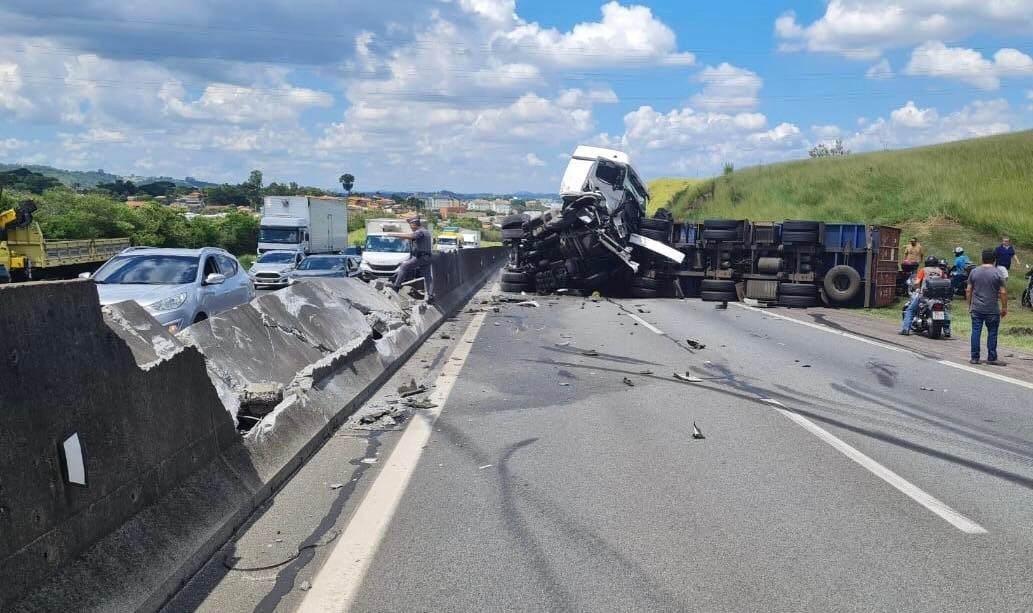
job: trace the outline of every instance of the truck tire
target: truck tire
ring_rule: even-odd
[[[781,223],[783,232],[818,232],[820,227],[820,222],[808,220],[786,220]]]
[[[741,237],[738,229],[731,230],[729,229],[705,229],[702,234],[704,241],[737,241]]]
[[[648,277],[636,276],[632,278],[630,285],[633,288],[637,287],[656,290],[660,290],[663,286],[664,282],[658,279],[650,278]]]
[[[786,295],[784,296],[779,296],[778,303],[781,306],[791,308],[805,308],[817,306],[818,302],[818,298],[815,296],[806,296]]]
[[[501,283],[520,284],[528,284],[530,281],[530,277],[524,271],[514,271],[504,270],[501,276]]]
[[[737,301],[738,297],[734,281],[728,280],[703,279],[701,286],[701,298],[705,301],[717,301],[715,302]]]
[[[862,284],[859,272],[851,266],[845,265],[838,265],[829,270],[824,277],[823,285],[826,295],[830,301],[839,303],[850,301],[858,295]]]
[[[738,220],[722,219],[711,219],[707,220],[704,220],[703,224],[704,230],[739,230],[742,223]]]
[[[640,228],[644,230],[646,229],[667,232],[671,230],[672,222],[666,219],[647,218],[640,219]]]
[[[510,229],[521,229],[527,220],[521,215],[511,215],[504,218],[503,219],[500,225],[501,229],[505,230]]]
[[[780,283],[778,287],[778,296],[791,296],[818,297],[819,293],[816,285],[804,283]]]
[[[799,244],[813,244],[818,243],[818,235],[817,231],[787,231],[783,230],[782,235],[782,243]]]
[[[529,284],[513,283],[508,283],[502,282],[500,286],[501,291],[509,293],[515,293],[526,292],[531,291],[531,287]]]

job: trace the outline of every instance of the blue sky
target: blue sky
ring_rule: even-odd
[[[626,149],[643,176],[706,176],[728,162],[741,166],[805,157],[808,147],[840,137],[853,152],[913,146],[1033,127],[1033,0],[769,0],[758,2],[471,0],[327,0],[207,1],[82,0],[73,4],[35,0],[0,0],[0,160],[129,174],[191,176],[216,181],[240,181],[255,167],[268,179],[331,187],[341,172],[355,173],[359,190],[553,191],[572,147],[582,143]]]

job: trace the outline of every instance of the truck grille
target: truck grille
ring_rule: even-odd
[[[369,264],[369,267],[373,270],[379,272],[393,272],[397,269],[397,265],[383,265]]]

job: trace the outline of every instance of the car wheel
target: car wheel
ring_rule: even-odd
[[[802,296],[787,295],[778,297],[778,305],[791,308],[805,308],[817,306],[818,302],[818,298],[815,296]]]
[[[803,283],[780,283],[778,286],[778,292],[779,296],[801,296],[814,297],[818,296],[818,288],[816,285]]]
[[[849,265],[836,265],[825,274],[823,285],[826,295],[832,302],[847,302],[856,297],[861,288],[861,278],[859,272]]]

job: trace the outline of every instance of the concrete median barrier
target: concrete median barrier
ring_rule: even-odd
[[[170,597],[348,416],[506,259],[504,249],[492,248],[437,255],[434,262],[437,301],[433,307],[350,279],[306,281],[221,314],[171,336],[134,302],[100,308],[92,283],[79,281],[0,286],[0,538],[0,610],[154,610]],[[82,451],[86,485],[72,483],[77,478],[67,442],[74,436]],[[246,405],[257,396],[267,399],[265,411],[250,411]]]

